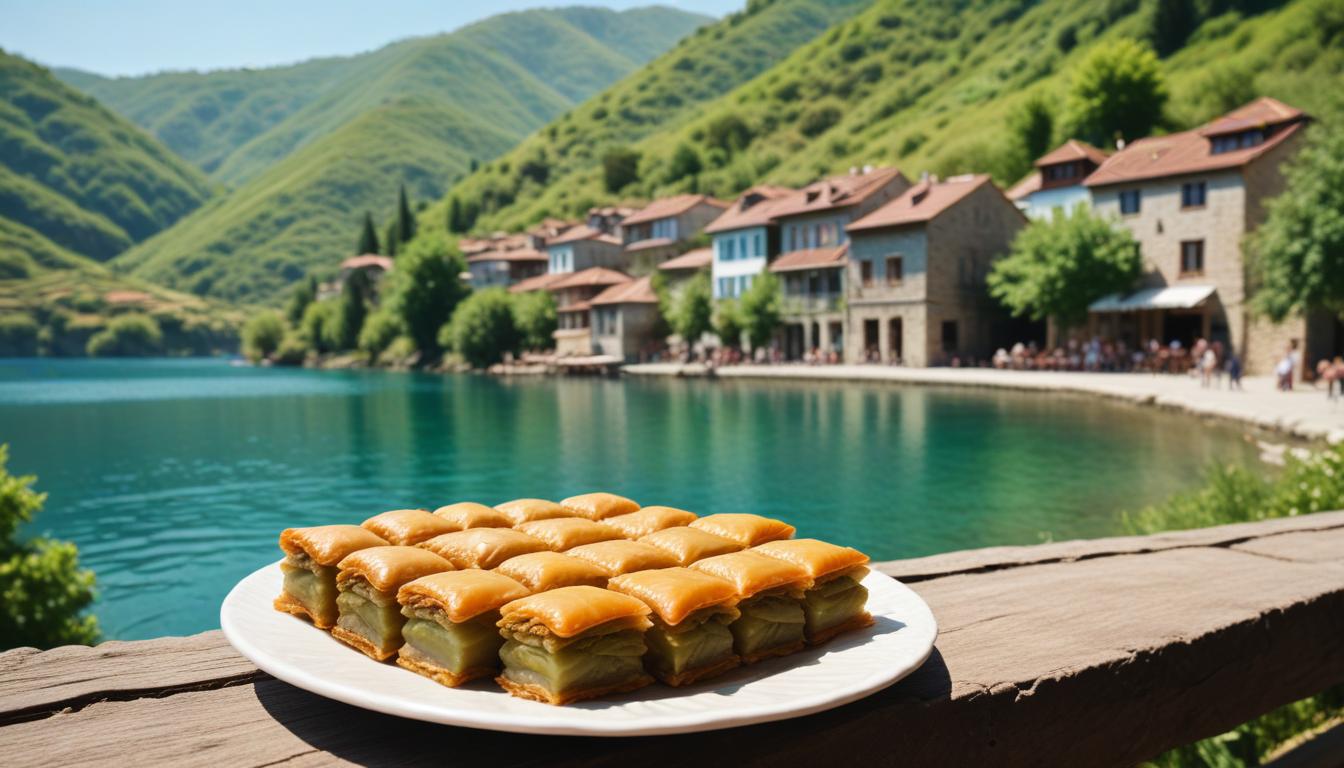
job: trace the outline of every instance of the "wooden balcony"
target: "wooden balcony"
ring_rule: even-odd
[[[917,673],[879,694],[841,708],[795,720],[696,735],[617,739],[519,736],[438,726],[376,714],[306,693],[258,672],[213,631],[191,637],[0,653],[0,741],[7,766],[152,765],[474,764],[479,765],[829,765],[833,764],[1129,766],[1172,747],[1216,734],[1276,707],[1344,682],[1344,511],[1162,535],[968,551],[882,564],[880,569],[910,584],[931,606],[942,628],[934,653]],[[1339,728],[1303,746],[1301,765],[1331,765],[1344,748]]]

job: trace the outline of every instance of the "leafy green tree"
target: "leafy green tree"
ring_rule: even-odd
[[[363,270],[352,270],[348,276],[342,288],[337,335],[340,350],[356,349],[362,327],[368,314],[367,303],[372,290],[368,274]]]
[[[74,544],[39,537],[21,543],[17,538],[18,527],[33,520],[42,509],[46,496],[31,489],[36,477],[14,476],[7,471],[8,445],[0,445],[0,650],[21,647],[49,648],[69,644],[93,644],[100,638],[96,618],[81,613],[93,602],[94,574],[78,567],[78,550]]]
[[[739,299],[743,323],[753,350],[768,346],[782,319],[782,291],[780,283],[775,274],[767,271],[757,275]]]
[[[397,221],[394,219],[386,225],[384,237],[385,249],[385,255],[394,258],[396,257],[400,248],[399,229]]]
[[[93,357],[126,356],[145,356],[163,353],[163,336],[159,324],[152,317],[141,314],[129,314],[114,318],[108,325],[90,338],[86,346],[86,353]]]
[[[1159,56],[1168,56],[1181,48],[1200,21],[1194,0],[1154,0],[1148,37]]]
[[[694,176],[700,172],[703,167],[700,157],[693,147],[686,143],[680,143],[676,149],[671,159],[668,169],[666,179],[669,184],[690,176]]]
[[[366,320],[360,332],[358,340],[358,349],[365,354],[370,362],[374,362],[392,343],[403,331],[398,317],[385,309],[380,309],[370,314]]]
[[[1286,167],[1286,192],[1269,203],[1267,219],[1247,240],[1253,271],[1258,278],[1254,305],[1275,321],[1290,315],[1323,309],[1344,318],[1344,124],[1337,120],[1323,121],[1311,127],[1306,147]]]
[[[11,313],[0,316],[0,357],[25,357],[37,355],[40,330],[38,323],[29,315],[22,313]]]
[[[1071,81],[1066,107],[1067,121],[1073,135],[1100,146],[1110,146],[1118,136],[1130,142],[1147,135],[1161,120],[1168,94],[1163,81],[1158,58],[1148,45],[1129,39],[1119,39],[1096,46],[1079,65]]]
[[[296,326],[300,323],[306,309],[316,298],[318,286],[316,277],[310,276],[307,280],[296,285],[292,292],[286,305],[285,316],[289,325]]]
[[[753,139],[753,132],[749,125],[740,117],[735,114],[727,114],[716,118],[707,125],[705,131],[705,140],[708,147],[720,149],[729,157],[739,151],[746,149]]]
[[[1027,168],[1036,160],[1053,148],[1054,117],[1046,100],[1038,94],[1030,97],[1013,111],[1009,117],[1008,126],[1017,151]]]
[[[609,150],[602,159],[604,187],[608,193],[614,194],[618,192],[639,179],[639,170],[640,154],[628,148],[619,147]]]
[[[272,311],[262,311],[250,317],[242,328],[242,349],[245,356],[255,363],[271,356],[279,347],[284,338],[286,331],[284,319],[279,313]]]
[[[459,304],[452,317],[441,329],[439,343],[454,350],[475,368],[484,368],[501,361],[504,352],[518,352],[520,335],[515,323],[513,307],[510,296],[504,288],[494,287],[473,293]]]
[[[450,198],[448,207],[446,227],[450,233],[461,233],[465,232],[467,228],[463,214],[463,208],[461,200],[455,195]]]
[[[740,347],[743,333],[745,329],[743,313],[739,302],[734,299],[722,299],[718,305],[714,324],[715,331],[725,346],[732,348]]]
[[[399,187],[398,204],[396,222],[396,236],[399,243],[406,243],[413,239],[416,233],[416,220],[410,205],[404,184]]]
[[[671,329],[689,345],[694,344],[705,333],[713,330],[713,303],[710,276],[708,270],[701,270],[686,282],[673,297],[671,315],[666,318]]]
[[[331,353],[341,347],[340,326],[340,302],[329,300],[314,302],[308,306],[299,325],[299,334],[309,350],[322,354]]]
[[[548,349],[553,346],[553,335],[557,327],[557,310],[554,298],[549,291],[533,291],[513,296],[514,321],[519,333],[521,350],[539,350]]]
[[[426,360],[436,359],[439,354],[438,331],[449,319],[460,301],[467,295],[468,291],[460,277],[467,267],[460,254],[450,248],[446,236],[437,232],[428,232],[411,242],[386,280],[386,294],[384,305],[399,319],[406,333]]]
[[[1027,316],[1034,320],[1053,318],[1066,327],[1086,320],[1089,305],[1106,294],[1129,290],[1142,273],[1142,261],[1138,245],[1129,231],[1093,214],[1087,207],[1079,207],[1070,214],[1058,214],[1049,220],[1035,221],[1016,234],[1008,255],[994,262],[987,279],[990,294],[1016,316]]]
[[[360,238],[357,247],[357,255],[374,254],[380,253],[380,247],[372,217],[370,212],[366,211],[364,215]]]
[[[303,336],[301,331],[291,330],[284,337],[272,357],[273,362],[278,365],[289,366],[298,366],[303,364],[307,356],[309,346]]]

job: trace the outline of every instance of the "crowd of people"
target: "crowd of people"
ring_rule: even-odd
[[[1243,367],[1241,359],[1220,341],[1209,342],[1201,338],[1188,350],[1178,339],[1165,344],[1153,338],[1142,346],[1132,347],[1122,340],[1103,340],[1099,336],[1088,340],[1070,339],[1063,345],[1050,349],[1039,346],[1034,342],[1014,344],[1011,350],[1000,348],[992,358],[994,368],[1020,370],[1111,372],[1186,373],[1198,375],[1205,386],[1221,385],[1223,375],[1228,376],[1229,386],[1239,386]]]

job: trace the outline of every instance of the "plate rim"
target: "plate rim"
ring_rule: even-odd
[[[892,617],[907,627],[927,626],[928,639],[917,659],[896,668],[873,667],[875,671],[837,692],[829,688],[801,702],[795,698],[740,714],[711,710],[675,714],[653,725],[640,720],[608,722],[600,717],[558,721],[543,714],[507,713],[429,705],[412,699],[396,699],[386,694],[358,689],[310,672],[273,655],[248,639],[248,633],[236,624],[247,607],[241,594],[252,581],[268,578],[278,570],[280,560],[252,572],[232,587],[220,607],[221,630],[232,647],[267,674],[308,692],[366,710],[438,724],[501,732],[564,736],[617,737],[668,735],[718,730],[801,717],[852,703],[886,688],[920,669],[932,654],[939,631],[936,618],[927,603],[913,589],[894,578],[873,569],[863,580],[866,586],[876,578],[904,593],[923,611],[921,617]],[[302,619],[273,610],[276,620],[298,621]],[[379,663],[354,652],[352,658],[372,664]]]

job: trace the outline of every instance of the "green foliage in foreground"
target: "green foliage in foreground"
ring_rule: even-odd
[[[509,293],[504,288],[494,287],[473,293],[458,306],[450,321],[441,328],[439,335],[440,345],[455,352],[475,368],[485,368],[501,361],[504,352],[518,352],[520,335],[515,322],[514,307]]]
[[[1129,533],[1142,534],[1293,516],[1344,508],[1344,445],[1336,445],[1303,458],[1289,457],[1281,474],[1270,479],[1243,467],[1212,467],[1203,487],[1124,517],[1123,524]],[[1259,765],[1274,749],[1298,734],[1334,719],[1344,718],[1344,686],[1337,686],[1314,697],[1282,707],[1219,736],[1169,751],[1152,763],[1161,768],[1232,768]]]
[[[27,646],[47,648],[68,644],[93,644],[100,637],[95,617],[81,615],[93,600],[94,574],[78,567],[78,551],[72,543],[40,538],[20,542],[17,537],[19,524],[30,522],[40,512],[46,497],[30,488],[37,479],[31,476],[12,476],[6,469],[9,446],[0,444],[0,650]]]
[[[250,318],[242,329],[242,352],[251,362],[256,363],[271,356],[278,350],[286,332],[284,319],[279,313],[272,311],[262,311]]]
[[[986,280],[990,294],[1014,314],[1037,320],[1055,317],[1068,327],[1086,320],[1089,304],[1107,294],[1130,289],[1142,273],[1143,263],[1138,244],[1129,231],[1091,213],[1090,209],[1080,206],[1070,213],[1058,213],[1047,220],[1033,221],[1015,236],[1008,255],[994,262]]]
[[[133,356],[147,356],[161,354],[163,350],[163,334],[159,325],[152,317],[141,314],[132,314],[116,317],[103,329],[90,338],[87,347],[87,353],[90,357]]]

